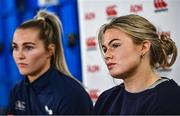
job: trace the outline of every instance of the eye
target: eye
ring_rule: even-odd
[[[110,46],[113,48],[117,48],[118,47],[122,45],[119,43],[114,43]]]
[[[32,49],[35,47],[29,46],[25,46],[25,48],[24,49],[28,51],[34,50]]]
[[[106,53],[107,49],[106,47],[102,47],[103,53]]]
[[[18,49],[18,47],[14,45],[11,46],[13,47],[11,47],[13,51],[17,51]]]

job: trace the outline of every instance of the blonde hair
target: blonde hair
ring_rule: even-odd
[[[58,16],[52,13],[45,10],[40,10],[34,18],[34,19],[29,20],[21,24],[18,28],[18,29],[25,28],[34,28],[39,30],[40,31],[39,34],[40,39],[44,42],[45,49],[48,49],[48,47],[50,44],[54,44],[55,46],[55,52],[52,58],[51,59],[51,65],[54,66],[62,73],[70,77],[73,77],[68,69],[65,59],[62,43],[62,27],[61,22],[58,17]]]
[[[171,38],[164,34],[158,34],[156,27],[146,19],[138,15],[131,14],[129,15],[118,17],[114,19],[110,22],[101,26],[101,27],[98,34],[98,37],[99,45],[102,53],[102,43],[103,35],[107,29],[114,28],[118,29],[122,31],[132,38],[132,41],[136,44],[141,44],[144,40],[148,40],[151,42],[150,55],[150,65],[154,68],[162,67],[163,68],[167,68],[173,65],[176,59],[177,55],[177,48],[175,44]],[[169,61],[169,56],[171,56],[171,58]]]

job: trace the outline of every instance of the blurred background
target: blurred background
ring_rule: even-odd
[[[67,63],[70,70],[73,76],[80,81],[81,81],[91,97],[95,102],[101,92],[115,85],[119,84],[119,81],[113,80],[110,76],[104,63],[98,47],[97,38],[97,33],[100,26],[115,17],[128,14],[138,14],[143,16],[149,20],[156,25],[160,33],[165,33],[169,35],[176,43],[178,47],[178,50],[180,50],[180,41],[178,41],[180,34],[180,17],[179,13],[180,9],[180,0],[0,0],[0,114],[2,114],[4,108],[7,106],[9,93],[12,88],[14,84],[21,80],[21,77],[17,68],[12,58],[12,54],[11,43],[14,31],[15,31],[16,27],[24,21],[32,18],[36,14],[39,9],[46,9],[53,12],[57,14],[62,22],[64,31],[63,36],[63,43],[64,51]],[[180,58],[178,55],[177,61],[171,69],[167,70],[163,70],[159,69],[158,72],[160,74],[167,77],[172,78],[180,84],[180,80],[178,77],[180,73],[178,70],[180,67]]]

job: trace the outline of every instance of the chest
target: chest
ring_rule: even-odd
[[[51,115],[56,113],[58,109],[58,103],[55,93],[54,94],[53,90],[46,88],[42,90],[44,91],[39,91],[37,92],[34,88],[30,87],[26,87],[16,95],[14,102],[14,109],[17,115],[18,114],[40,114],[38,115],[46,114]]]
[[[131,97],[133,96],[127,96],[123,94],[119,94],[118,96],[114,97],[113,101],[112,99],[108,99],[108,102],[106,102],[108,107],[107,110],[107,114],[117,114],[115,115],[119,114],[126,115],[139,114],[137,115],[144,114],[148,114],[154,110],[154,106],[157,106],[157,99],[154,94],[149,94],[141,96]]]

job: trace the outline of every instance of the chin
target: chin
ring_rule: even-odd
[[[114,68],[113,68],[110,70],[109,71],[112,77],[119,79],[124,79],[126,76],[127,78],[127,76],[129,73],[128,68],[122,67],[116,67]]]
[[[124,73],[119,73],[115,72],[117,73],[113,72],[115,73],[110,73],[113,78],[120,79],[124,79],[126,77],[122,74]]]
[[[112,73],[110,73],[113,78],[120,78],[120,75]]]
[[[20,74],[23,75],[28,75],[28,72],[26,71],[21,71],[20,69]]]

